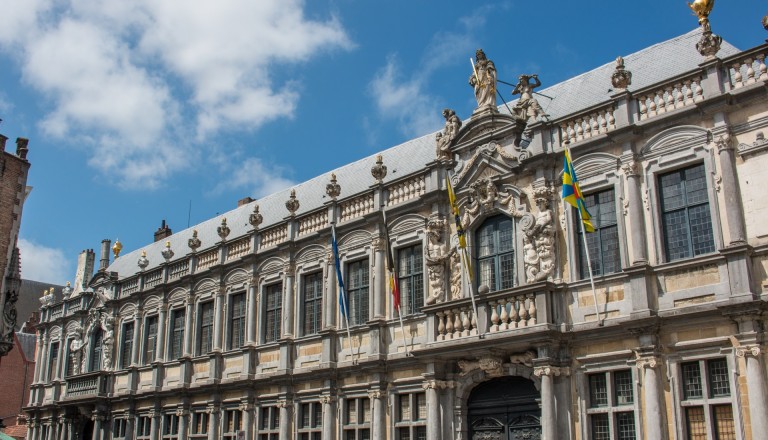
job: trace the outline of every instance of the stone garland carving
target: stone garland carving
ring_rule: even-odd
[[[460,375],[463,376],[468,374],[477,369],[480,369],[485,372],[487,377],[498,377],[503,376],[503,363],[501,358],[494,356],[484,356],[475,361],[476,360],[459,360],[458,365],[461,371]]]
[[[429,284],[429,291],[426,300],[427,305],[445,302],[445,281],[446,263],[450,255],[446,241],[444,237],[447,222],[444,217],[438,214],[432,214],[428,220],[426,229],[428,240],[425,254],[425,258],[427,267]]]
[[[321,395],[319,399],[322,404],[326,405],[334,403],[336,401],[336,397],[332,395]]]
[[[510,364],[520,364],[529,367],[533,367],[533,361],[536,357],[535,353],[531,351],[526,351],[528,352],[512,354],[510,357]]]
[[[476,50],[476,57],[474,65],[474,69],[469,79],[469,85],[473,88],[478,108],[489,106],[495,110],[496,102],[496,91],[497,73],[494,62],[489,60],[482,49]]]
[[[443,131],[436,134],[436,145],[437,149],[436,154],[438,160],[450,160],[452,159],[449,147],[452,142],[457,136],[462,125],[462,121],[456,115],[454,110],[447,108],[443,110],[442,114],[445,119],[445,126]]]
[[[540,116],[546,116],[538,101],[533,97],[534,89],[542,85],[536,73],[532,75],[520,75],[519,80],[512,92],[512,95],[520,94],[520,97],[512,110],[515,116],[522,120],[536,119]]]
[[[527,282],[532,283],[546,280],[551,282],[554,269],[554,221],[553,214],[550,208],[550,199],[552,191],[548,186],[534,190],[535,202],[540,212],[534,217],[529,214],[514,213],[513,216],[521,218],[520,224],[523,234],[523,257]]]
[[[623,57],[620,56],[616,58],[616,65],[615,70],[612,75],[611,79],[613,87],[617,89],[626,89],[630,84],[631,86],[632,73],[625,69]]]
[[[534,376],[538,377],[547,376],[559,376],[563,375],[568,376],[569,374],[568,369],[559,367],[551,366],[540,366],[534,368]]]

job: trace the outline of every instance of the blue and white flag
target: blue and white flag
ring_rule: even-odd
[[[344,317],[348,317],[349,310],[342,274],[336,236],[335,229],[335,225],[332,225],[332,246],[339,289],[339,303],[341,312]]]

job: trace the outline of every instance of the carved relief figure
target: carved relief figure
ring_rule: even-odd
[[[70,357],[72,358],[73,370],[73,375],[77,375],[81,373],[82,351],[84,345],[82,337],[79,329],[74,333],[70,343]]]
[[[442,114],[446,121],[444,129],[442,132],[437,133],[436,138],[437,152],[436,154],[438,159],[451,159],[449,148],[450,144],[457,136],[462,125],[461,120],[456,116],[455,111],[448,109],[444,109]]]
[[[549,199],[551,191],[547,188],[540,188],[535,191],[535,199],[539,212],[530,226],[523,229],[524,235],[524,259],[527,282],[531,283],[546,280],[551,280],[554,267],[553,257],[554,233],[554,216],[549,207]]]
[[[104,314],[101,323],[104,331],[103,342],[103,359],[102,368],[106,370],[111,370],[113,354],[114,330],[114,317]]]
[[[497,74],[494,63],[486,57],[482,49],[476,50],[476,60],[474,64],[474,70],[469,79],[469,84],[473,87],[478,107],[491,106],[496,107],[496,88]]]
[[[512,92],[513,95],[521,94],[518,101],[512,110],[518,118],[527,120],[531,118],[536,118],[540,115],[544,115],[543,110],[536,99],[533,96],[533,90],[541,85],[538,75],[535,74],[531,75],[520,75],[518,84],[515,87]]]
[[[451,295],[452,299],[461,299],[463,295],[462,296],[461,275],[461,258],[458,249],[454,248],[451,253],[450,258],[450,266],[451,270],[450,277],[450,283]]]
[[[446,224],[446,220],[440,215],[434,214],[427,221],[427,233],[428,241],[425,258],[427,267],[429,284],[429,292],[426,300],[426,304],[440,303],[445,301],[445,267],[447,259],[450,257],[444,234]]]

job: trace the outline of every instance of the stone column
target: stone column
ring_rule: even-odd
[[[47,334],[45,334],[42,339],[42,343],[40,352],[40,368],[38,372],[38,381],[43,383],[47,382],[47,366],[48,362],[49,342],[49,338]]]
[[[126,417],[126,433],[125,440],[131,440],[135,438],[135,431],[134,433],[135,425],[135,413],[128,413]]]
[[[323,409],[322,431],[321,440],[335,440],[335,435],[337,426],[336,407],[336,400],[335,396],[329,395],[323,395],[319,398]]]
[[[209,416],[208,440],[216,440],[219,438],[218,433],[218,421],[219,413],[218,408],[214,405],[209,405],[206,409],[206,411]]]
[[[94,411],[91,418],[94,423],[94,427],[93,431],[92,440],[101,440],[103,435],[103,426],[104,416],[98,411]]]
[[[766,372],[765,367],[761,364],[762,350],[759,344],[738,347],[736,351],[737,356],[745,358],[746,368],[746,376],[749,404],[752,435],[754,439],[761,438],[768,430],[768,397],[766,391]]]
[[[734,155],[734,149],[730,138],[727,134],[719,136],[715,141],[715,145],[720,159],[720,175],[722,182],[723,193],[728,209],[725,210],[728,228],[729,244],[741,244],[746,243],[746,239],[743,210],[741,204],[741,195],[736,174],[736,169]]]
[[[142,308],[137,308],[134,318],[133,340],[132,353],[131,352],[132,360],[132,365],[136,366],[140,364],[139,354],[140,352],[139,350],[142,342],[141,340],[142,334],[141,330],[142,314]]]
[[[154,410],[149,413],[150,421],[150,440],[159,440],[160,419],[160,413]]]
[[[257,306],[258,298],[257,293],[258,279],[254,276],[249,283],[247,303],[247,315],[246,344],[253,345],[257,343],[256,336]]]
[[[295,295],[294,288],[294,277],[295,267],[293,263],[287,263],[284,267],[285,278],[284,280],[282,320],[282,337],[292,337],[294,332],[294,312],[295,314],[294,299]]]
[[[292,422],[291,418],[292,412],[292,400],[281,400],[277,402],[277,406],[279,409],[279,439],[291,439],[291,430]]]
[[[428,380],[423,383],[422,386],[426,393],[427,417],[427,440],[439,440],[442,438],[441,427],[440,407],[438,391],[438,382],[434,380]],[[418,408],[413,408],[414,411],[418,411]]]
[[[244,440],[251,440],[253,437],[254,417],[254,406],[248,401],[242,401],[239,407],[242,415],[242,425],[241,429],[244,431],[245,435]]]
[[[643,264],[647,263],[647,256],[646,239],[644,220],[643,204],[641,192],[641,183],[640,179],[641,165],[633,159],[629,162],[622,164],[622,169],[624,172],[627,184],[628,200],[628,204],[627,209],[630,220],[630,236],[632,244],[632,252],[630,260],[630,265]]]
[[[384,237],[377,237],[372,240],[372,247],[374,251],[374,261],[373,274],[371,282],[373,286],[373,319],[386,318],[386,313],[385,307],[386,301],[386,270],[385,266],[386,256],[385,252],[386,241]]]
[[[384,400],[386,396],[386,392],[382,390],[372,390],[368,392],[368,394],[371,401],[372,414],[371,421],[371,440],[386,440],[386,403]]]
[[[554,384],[553,385],[554,376],[560,376],[560,368],[549,366],[534,367],[534,375],[540,378],[541,382],[541,414],[542,440],[558,440],[556,424],[557,426],[555,407]]]
[[[37,331],[37,340],[36,347],[40,348],[36,351],[35,358],[35,367],[33,377],[33,383],[39,382],[40,378],[40,370],[42,369],[43,335],[42,331]]]
[[[223,319],[224,297],[226,293],[225,287],[221,286],[215,298],[214,307],[214,324],[213,329],[214,333],[213,342],[213,347],[214,351],[222,351],[223,330],[224,332],[223,323]]]
[[[77,438],[76,433],[76,427],[78,419],[76,418],[71,418],[68,427],[68,436],[70,440],[74,440]]]
[[[662,401],[663,397],[660,387],[657,371],[660,366],[660,362],[654,357],[644,357],[636,360],[636,365],[643,376],[642,382],[645,395],[644,397],[645,431],[645,438],[649,440],[662,440],[666,438],[666,427]]]
[[[327,266],[326,271],[326,287],[323,300],[324,314],[324,327],[327,328],[336,326],[336,321],[337,311],[339,310],[337,288],[337,276],[334,256],[332,251],[329,251],[326,257]]]
[[[65,416],[61,415],[58,418],[58,425],[59,427],[57,435],[55,438],[57,440],[66,440],[67,434],[67,420]]]
[[[156,347],[156,354],[155,361],[161,362],[165,359],[166,333],[166,319],[168,307],[168,303],[162,303],[159,309],[158,325],[158,329]]]
[[[178,436],[179,440],[187,440],[188,428],[189,412],[186,408],[182,407],[177,409],[176,414],[179,419]]]
[[[186,300],[184,344],[183,352],[185,356],[191,356],[193,351],[193,332],[194,310],[194,297],[191,292],[187,295]]]

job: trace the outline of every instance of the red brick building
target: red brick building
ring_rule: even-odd
[[[23,439],[26,435],[26,424],[24,420],[18,420],[18,416],[23,414],[22,407],[29,398],[29,386],[33,378],[35,363],[36,335],[32,333],[17,332],[13,334],[14,346],[6,356],[0,357],[0,397],[0,417],[5,428],[1,431],[14,438]]]

